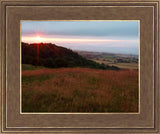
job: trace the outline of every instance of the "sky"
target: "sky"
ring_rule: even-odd
[[[74,50],[80,50],[98,52],[118,53],[121,54],[131,54],[138,55],[139,43],[139,21],[105,21],[101,20],[103,21],[21,21],[21,40],[22,42],[31,43],[37,43],[41,42],[46,43],[51,43],[68,48]]]

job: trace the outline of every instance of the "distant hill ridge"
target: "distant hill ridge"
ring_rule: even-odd
[[[36,43],[30,44],[22,42],[22,64],[29,64],[37,66],[42,66],[51,68],[68,67],[84,67],[100,69],[106,69],[119,70],[119,68],[112,66],[105,66],[107,65],[97,63],[93,61],[87,59],[79,55],[78,53],[64,47],[58,46],[54,44],[48,43]],[[38,57],[37,55],[38,53]]]

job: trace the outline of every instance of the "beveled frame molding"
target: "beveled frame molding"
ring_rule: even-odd
[[[159,59],[159,0],[127,0],[129,1],[121,0],[88,0],[84,1],[80,0],[23,0],[0,0],[1,15],[1,25],[0,23],[1,31],[1,74],[1,133],[10,132],[38,132],[44,133],[48,132],[71,133],[134,133],[159,133],[160,122],[159,117],[160,104],[158,102],[160,101],[159,94],[159,78],[160,74],[159,69],[160,66]],[[22,20],[140,20],[140,62],[141,69],[140,74],[140,113],[133,113],[128,114],[124,113],[110,114],[41,114],[20,114],[20,94],[20,21]]]

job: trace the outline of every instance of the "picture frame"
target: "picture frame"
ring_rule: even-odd
[[[153,133],[158,134],[160,125],[159,113],[160,111],[159,85],[160,81],[159,78],[160,74],[159,69],[159,0],[132,0],[128,1],[120,0],[115,0],[111,1],[107,0],[93,0],[95,1],[88,0],[84,1],[78,0],[73,1],[71,0],[21,0],[23,1],[15,0],[0,0],[1,15],[1,25],[0,23],[1,31],[1,37],[0,35],[1,43],[1,112],[1,133],[12,133],[10,132],[21,133],[25,132],[32,133],[36,132],[41,133],[53,132],[51,133]],[[46,114],[48,113],[36,114],[27,114],[21,113],[20,101],[21,75],[21,69],[20,65],[21,61],[20,36],[20,20],[140,20],[140,44],[139,48],[140,52],[140,60],[139,87],[140,93],[139,91],[140,104],[138,113],[105,113],[101,114],[87,113],[82,114],[62,113]]]

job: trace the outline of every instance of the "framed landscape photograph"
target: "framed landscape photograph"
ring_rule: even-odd
[[[2,133],[10,132],[21,133],[105,133],[159,133],[159,106],[159,81],[159,1],[152,1],[148,0],[142,1],[136,1],[132,0],[128,1],[88,1],[82,1],[78,0],[74,1],[39,0],[28,0],[18,1],[2,0],[1,3],[1,83],[1,129]]]
[[[21,21],[21,40],[22,78],[22,112],[97,112],[138,112],[139,98],[138,74],[139,36],[139,21],[127,21],[122,21]]]

